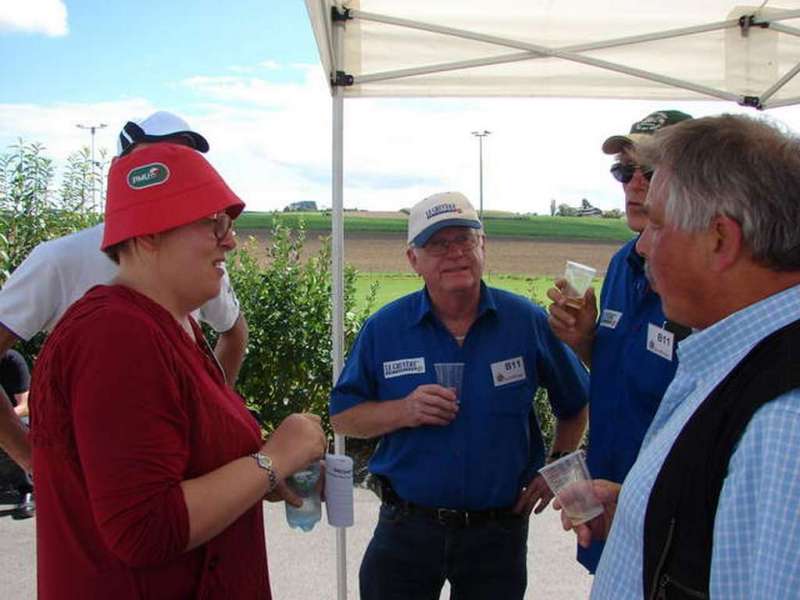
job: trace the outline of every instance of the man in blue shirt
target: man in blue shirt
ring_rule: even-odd
[[[800,138],[784,129],[738,114],[687,121],[656,133],[651,144],[643,143],[636,152],[656,169],[646,204],[649,221],[636,247],[647,261],[649,278],[660,295],[666,316],[697,329],[678,349],[682,361],[648,431],[638,457],[622,487],[605,481],[595,482],[595,491],[608,508],[606,514],[576,528],[581,545],[606,534],[613,517],[609,539],[597,570],[592,593],[593,600],[654,597],[749,599],[760,598],[800,598],[797,552],[800,547],[800,391],[797,351],[800,338]],[[712,430],[734,422],[746,413],[726,455],[718,454],[720,437]],[[771,359],[777,366],[766,384],[750,385],[762,379]],[[686,544],[698,531],[705,556],[697,556],[698,539]],[[721,480],[698,480],[697,474],[717,474]],[[679,474],[665,487],[665,474]],[[691,555],[696,561],[688,570],[684,561]],[[653,547],[654,539],[666,539],[664,546]]]
[[[551,453],[571,452],[578,446],[586,426],[587,373],[571,351],[550,333],[545,312],[523,297],[485,286],[482,281],[485,239],[475,210],[461,193],[440,193],[423,200],[410,209],[407,257],[413,269],[423,278],[426,288],[393,302],[374,314],[364,325],[331,396],[331,419],[336,432],[356,437],[381,439],[368,467],[382,482],[382,503],[379,521],[360,568],[361,599],[438,598],[445,579],[449,580],[454,597],[479,600],[522,599],[526,588],[527,521],[531,510],[542,511],[552,497],[537,469],[545,463],[545,449],[537,423],[531,416],[534,394],[539,386],[545,386],[558,423]],[[450,363],[463,365],[462,385],[437,385],[437,370]]]
[[[565,281],[557,281],[557,286],[547,292],[553,302],[549,320],[554,333],[576,351],[586,365],[591,367],[589,438],[587,464],[593,477],[621,483],[634,463],[646,431],[677,368],[677,359],[674,350],[677,341],[676,328],[667,323],[659,297],[646,280],[644,258],[635,250],[638,235],[614,255],[608,268],[601,293],[599,319],[593,290],[588,291],[581,310],[566,305],[567,298],[562,292]],[[602,145],[603,152],[617,158],[610,172],[622,185],[625,196],[626,219],[631,230],[640,235],[647,222],[644,204],[653,170],[637,164],[633,151],[635,143],[648,138],[657,130],[691,118],[688,114],[673,110],[660,110],[633,124],[628,134],[611,136]],[[597,541],[588,548],[578,548],[578,560],[593,574],[603,549],[603,541]],[[660,335],[668,337],[674,341],[668,350],[649,343]]]

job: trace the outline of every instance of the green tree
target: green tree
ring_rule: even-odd
[[[267,260],[262,265],[246,247],[235,252],[228,261],[229,273],[249,326],[248,352],[240,373],[237,388],[247,401],[249,406],[259,414],[266,430],[271,430],[290,413],[308,411],[321,415],[329,433],[328,400],[332,382],[331,310],[331,253],[329,239],[325,241],[317,254],[303,261],[301,257],[305,236],[303,224],[298,231],[292,231],[277,218],[267,248]],[[371,311],[375,292],[374,286],[364,308],[358,313],[354,308],[356,271],[348,267],[345,271],[345,347],[349,348],[363,321]]]
[[[85,228],[100,221],[101,215],[91,201],[91,186],[98,183],[98,176],[91,168],[91,162],[87,148],[72,154],[68,159],[61,186],[58,192],[52,190],[55,171],[53,160],[44,155],[44,146],[38,143],[25,143],[20,139],[18,144],[11,146],[8,152],[0,155],[0,287],[38,243]],[[45,336],[40,334],[30,340],[19,344],[18,348],[31,364],[38,354]]]
[[[619,219],[623,217],[625,213],[619,209],[611,209],[602,213],[602,218],[611,219]]]
[[[558,206],[558,208],[556,212],[556,216],[577,216],[578,209],[570,206],[564,203],[563,203]]]
[[[36,245],[43,241],[64,235],[99,222],[100,215],[96,207],[91,204],[91,188],[98,180],[92,169],[87,148],[69,156],[61,188],[57,194],[52,188],[55,168],[52,160],[44,155],[44,146],[38,143],[24,143],[21,139],[17,144],[10,147],[10,151],[0,155],[0,286]]]

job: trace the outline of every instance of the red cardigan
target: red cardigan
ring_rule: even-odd
[[[122,286],[96,286],[69,309],[48,339],[36,364],[31,395],[32,434],[37,508],[37,563],[38,593],[40,600],[101,598],[113,600],[211,598],[270,599],[261,502],[253,506],[216,538],[186,553],[189,532],[188,513],[179,483],[206,473],[261,447],[260,429],[238,396],[226,386],[220,369],[199,344],[194,343],[165,309],[142,295]],[[203,334],[192,322],[198,341]]]

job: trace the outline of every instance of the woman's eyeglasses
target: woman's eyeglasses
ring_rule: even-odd
[[[219,242],[223,241],[232,229],[233,220],[227,212],[221,212],[210,216],[208,220],[214,222],[213,233],[217,241]]]
[[[610,169],[611,174],[616,180],[624,184],[628,183],[632,180],[637,169],[641,171],[642,175],[647,181],[651,181],[654,172],[652,168],[636,164],[631,164],[615,163]]]

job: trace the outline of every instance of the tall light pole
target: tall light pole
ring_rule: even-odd
[[[76,124],[78,128],[90,131],[91,137],[91,163],[92,185],[92,204],[94,208],[96,205],[95,185],[96,175],[96,169],[99,164],[95,160],[95,136],[96,130],[107,127],[107,124],[103,123],[96,124]]]
[[[473,131],[470,133],[479,139],[479,188],[480,192],[479,207],[479,218],[483,221],[483,150],[482,152],[483,144],[483,139],[491,133],[489,130],[480,130],[478,131]]]

